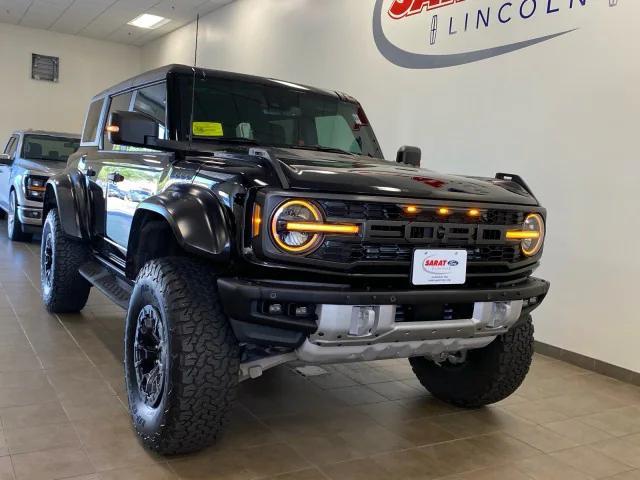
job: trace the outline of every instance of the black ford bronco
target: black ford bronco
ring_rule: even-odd
[[[419,380],[433,396],[461,407],[477,407],[504,399],[518,388],[529,370],[533,349],[532,312],[547,295],[549,283],[531,276],[542,256],[546,212],[518,175],[499,174],[494,178],[473,178],[440,174],[419,168],[420,152],[417,148],[401,147],[395,162],[385,160],[362,106],[351,96],[278,80],[173,65],[136,77],[96,96],[88,109],[80,150],[71,157],[66,170],[47,181],[44,202],[45,223],[41,248],[42,300],[51,312],[76,312],[83,308],[93,285],[127,311],[124,356],[130,410],[135,428],[146,447],[165,454],[191,452],[213,442],[226,423],[239,381],[257,377],[270,367],[294,360],[315,364],[407,358]]]

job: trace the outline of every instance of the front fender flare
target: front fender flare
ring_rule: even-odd
[[[196,254],[201,255],[218,262],[225,262],[229,260],[231,255],[231,224],[221,202],[210,189],[189,184],[190,185],[177,185],[166,190],[159,194],[146,199],[137,206],[131,231],[133,235],[139,231],[140,224],[145,212],[152,212],[162,216],[170,226],[178,243],[183,249]]]
[[[47,182],[43,208],[43,221],[45,220],[49,210],[57,207],[64,233],[68,236],[79,239],[90,240],[90,212],[89,197],[86,186],[85,174],[76,169],[70,169],[50,177]]]

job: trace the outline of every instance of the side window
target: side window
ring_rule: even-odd
[[[89,108],[85,122],[82,138],[82,143],[94,143],[96,140],[96,136],[97,132],[103,105],[104,103],[104,99],[100,99],[92,103]]]
[[[18,138],[15,136],[11,136],[5,148],[4,153],[10,155],[11,157],[15,153],[18,142]]]
[[[162,83],[131,92],[115,96],[111,98],[111,103],[107,115],[107,122],[112,112],[117,111],[134,111],[146,114],[155,119],[159,126],[159,137],[166,140],[166,84]],[[110,144],[108,140],[108,134],[103,131],[103,150],[108,150],[132,152],[139,152],[152,151],[154,150],[136,147]]]
[[[133,111],[140,112],[150,116],[156,120],[160,126],[159,137],[166,140],[166,101],[167,97],[166,90],[166,83],[158,84],[143,88],[135,92]]]
[[[106,123],[108,124],[111,114],[115,111],[129,111],[132,97],[132,93],[130,92],[124,94],[118,95],[111,98],[111,102],[109,108],[106,118]],[[110,143],[108,139],[108,135],[105,130],[103,133],[103,150],[110,150],[119,149]]]

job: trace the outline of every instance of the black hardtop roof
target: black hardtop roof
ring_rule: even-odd
[[[148,84],[164,80],[168,75],[173,73],[182,74],[193,74],[193,66],[176,64],[172,64],[152,70],[122,82],[94,96],[93,100],[112,95]],[[218,70],[201,68],[197,67],[196,74],[200,76],[223,78],[266,85],[300,87],[313,93],[335,97],[338,96],[336,92],[285,81],[269,78],[237,73]]]

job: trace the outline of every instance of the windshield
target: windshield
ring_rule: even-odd
[[[22,150],[22,158],[32,160],[39,160],[67,162],[69,156],[75,152],[79,147],[79,139],[72,138],[45,136],[47,135],[25,135]]]
[[[355,103],[340,100],[337,96],[318,94],[307,89],[283,82],[283,86],[274,86],[244,81],[216,78],[203,79],[199,78],[196,85],[192,131],[182,131],[182,137],[187,140],[191,132],[195,141],[212,140],[249,141],[260,145],[341,152],[382,158],[382,153],[362,107]],[[187,126],[191,123],[190,113],[192,77],[181,77],[180,82],[182,113],[180,123]]]

